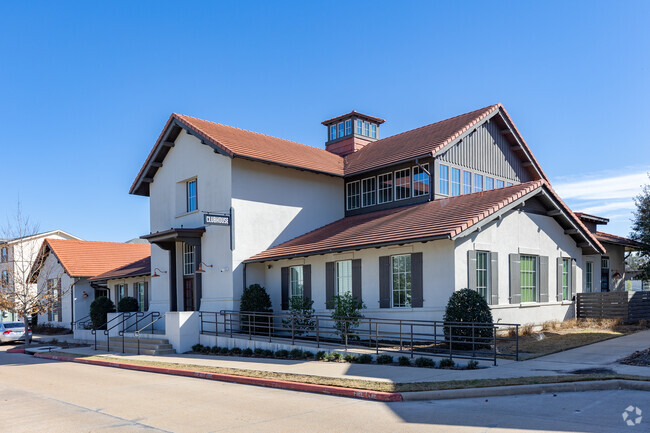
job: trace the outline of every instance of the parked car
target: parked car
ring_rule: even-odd
[[[22,340],[26,339],[25,338],[25,328],[23,322],[2,322],[0,325],[0,343]],[[28,328],[27,332],[31,339],[32,330]]]

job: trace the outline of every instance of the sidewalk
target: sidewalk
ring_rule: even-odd
[[[650,347],[650,330],[608,340],[526,361],[499,360],[499,366],[493,367],[488,361],[478,365],[485,367],[475,370],[458,370],[436,369],[369,364],[355,364],[317,361],[286,360],[191,354],[181,354],[158,356],[124,354],[95,351],[91,348],[74,348],[61,351],[92,356],[118,358],[126,363],[135,360],[238,369],[317,376],[344,379],[355,379],[397,383],[438,382],[458,380],[493,379],[573,374],[575,370],[600,368],[609,369],[616,373],[650,377],[650,367],[640,367],[617,364],[617,360],[639,350]]]

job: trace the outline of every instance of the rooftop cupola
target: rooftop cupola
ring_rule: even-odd
[[[350,112],[350,113],[327,120],[321,123],[327,127],[327,135],[326,150],[332,153],[344,156],[355,152],[371,142],[375,141],[380,138],[379,131],[379,125],[385,122],[383,119],[362,114],[355,111]]]

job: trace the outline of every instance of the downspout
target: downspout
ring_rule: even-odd
[[[424,172],[429,176],[430,185],[429,186],[429,196],[428,200],[431,201],[433,200],[432,196],[433,192],[433,185],[434,181],[433,180],[430,172],[422,166],[419,162],[419,158],[416,158],[415,161],[416,165]]]
[[[245,261],[243,264],[243,289],[244,291],[247,287],[247,274],[246,270],[247,264]]]

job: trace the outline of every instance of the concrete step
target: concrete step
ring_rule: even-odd
[[[126,337],[122,341],[122,337],[116,336],[114,337],[110,337],[109,341],[110,345],[108,345],[106,340],[97,341],[97,349],[105,351],[127,353],[138,353],[138,338]],[[139,354],[156,355],[172,354],[176,353],[172,346],[167,339],[157,338],[141,338],[139,341]],[[124,347],[124,352],[121,351]]]
[[[142,349],[161,349],[159,350],[173,349],[173,346],[170,344],[148,344],[141,342],[139,347]],[[110,348],[117,348],[121,349],[122,345],[121,341],[110,341]],[[137,342],[125,342],[123,347],[136,348],[136,350],[138,346]],[[97,345],[98,349],[100,347],[104,348],[107,346],[106,342],[98,342]]]
[[[140,338],[140,343],[157,344],[167,344],[169,343],[168,339],[156,338]],[[112,336],[114,337],[110,337],[111,344],[118,341],[121,343],[123,337],[116,336]],[[137,343],[138,339],[130,337],[125,337],[124,339],[125,343],[130,342]],[[106,341],[106,338],[103,338],[102,341]]]
[[[143,355],[161,355],[174,354],[177,352],[173,349],[146,349],[141,347],[139,353]],[[138,352],[137,347],[125,347],[123,352],[121,347],[116,347],[110,346],[110,352],[122,353],[128,353],[137,354]],[[100,350],[106,351],[106,347],[101,347],[98,343],[97,349]]]

